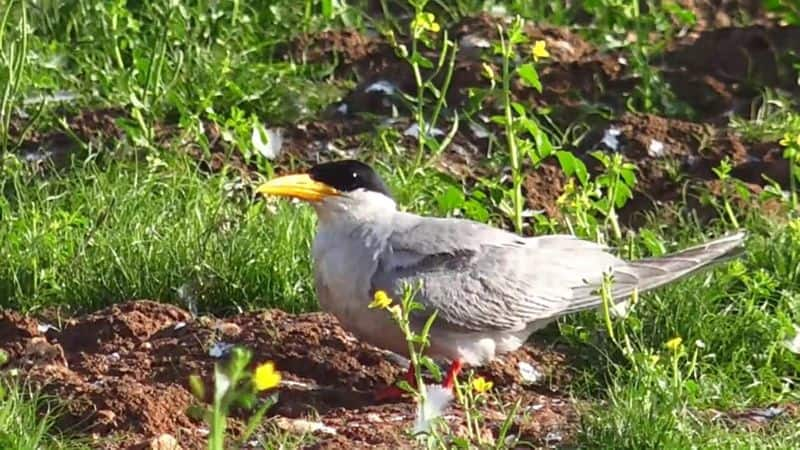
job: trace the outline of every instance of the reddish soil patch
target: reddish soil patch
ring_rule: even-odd
[[[195,319],[179,308],[144,300],[117,305],[90,315],[70,320],[62,330],[44,330],[37,321],[12,312],[0,312],[0,345],[11,357],[6,369],[19,369],[20,375],[67,402],[57,425],[69,433],[99,435],[93,445],[99,448],[141,448],[163,433],[174,435],[185,449],[204,447],[204,424],[193,421],[184,413],[194,400],[187,388],[188,374],[199,374],[210,384],[215,358],[208,354],[215,342],[242,345],[253,350],[255,362],[273,360],[286,379],[279,389],[279,399],[266,422],[288,430],[303,428],[302,419],[321,422],[336,433],[316,432],[313,448],[407,448],[412,444],[403,434],[414,422],[414,405],[406,402],[380,404],[373,401],[372,391],[396,379],[402,371],[382,351],[356,341],[340,328],[336,320],[323,313],[292,315],[276,310],[249,313],[221,320],[206,317]],[[563,353],[534,344],[478,370],[496,383],[497,399],[481,409],[495,433],[504,419],[500,409],[520,401],[520,411],[511,432],[536,445],[544,445],[556,435],[567,442],[575,424],[575,410],[560,387],[568,381]],[[518,366],[524,361],[541,373],[541,382],[525,385]],[[455,430],[463,425],[462,413],[452,406],[446,416]]]
[[[777,181],[785,190],[789,185],[789,166],[781,156],[782,150],[777,143],[745,144],[736,134],[710,125],[641,114],[623,114],[620,118],[587,135],[576,154],[582,158],[591,172],[600,170],[599,163],[587,153],[593,150],[618,151],[637,166],[637,182],[634,199],[620,212],[623,222],[633,226],[641,223],[642,213],[648,212],[670,203],[682,203],[702,220],[711,219],[718,214],[702,198],[721,194],[721,184],[713,170],[727,157],[733,167],[732,175],[742,181],[745,188],[754,195],[749,199],[734,195],[734,201],[742,208],[750,207],[769,180]],[[558,213],[555,203],[563,191],[565,177],[552,159],[536,171],[529,172],[525,184],[530,209],[543,209],[552,215]]]

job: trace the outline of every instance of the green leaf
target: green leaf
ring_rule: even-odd
[[[559,163],[567,176],[571,176],[573,175],[577,177],[581,184],[585,186],[588,181],[588,171],[583,161],[576,157],[572,152],[562,150],[556,152],[556,156],[559,161]]]
[[[190,375],[189,380],[190,390],[194,396],[197,400],[202,401],[205,399],[205,387],[203,382],[200,376],[196,375]]]
[[[476,221],[485,223],[489,220],[490,214],[489,212],[480,201],[471,199],[464,203],[463,207],[465,215],[469,218]]]
[[[433,376],[437,382],[442,382],[442,375],[440,367],[436,364],[434,360],[428,356],[421,356],[420,361],[421,365],[425,367]]]
[[[454,186],[449,186],[446,190],[437,197],[437,203],[440,211],[444,213],[449,213],[463,206],[465,199],[463,192]]]
[[[636,180],[635,173],[631,170],[621,170],[620,175],[624,181],[627,186],[633,186],[636,184]]]
[[[533,64],[527,63],[520,66],[517,70],[517,72],[525,83],[529,86],[532,87],[541,93],[542,91],[542,85],[538,73]]]
[[[396,386],[403,391],[412,393],[415,392],[415,391],[411,385],[405,380],[401,380],[397,382]]]
[[[322,15],[327,19],[331,19],[333,16],[333,0],[323,0],[321,1],[322,11]]]
[[[427,69],[432,69],[434,66],[432,62],[428,59],[421,55],[422,54],[417,53],[410,56],[409,61],[413,64],[417,64],[419,67]]]

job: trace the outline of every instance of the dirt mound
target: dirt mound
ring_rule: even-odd
[[[711,206],[699,200],[708,193],[719,195],[722,188],[714,171],[726,157],[733,167],[731,174],[744,182],[743,186],[756,195],[772,180],[789,189],[789,166],[781,156],[782,150],[777,143],[746,144],[734,133],[708,125],[645,114],[624,114],[587,135],[576,153],[585,163],[591,172],[597,173],[601,168],[597,160],[587,154],[594,150],[618,152],[637,167],[637,181],[635,197],[620,213],[622,221],[631,226],[640,223],[641,213],[653,210],[664,204],[687,200],[687,207],[702,220],[714,217],[715,213]],[[552,215],[559,213],[554,206],[563,189],[565,177],[552,158],[538,170],[527,173],[525,184],[529,207],[534,210],[543,209]],[[742,209],[750,205],[748,199],[735,197]]]
[[[414,405],[406,402],[378,404],[373,400],[372,391],[396,379],[403,370],[382,351],[359,342],[346,333],[331,316],[320,313],[293,315],[276,310],[249,313],[224,319],[205,317],[195,319],[179,308],[144,300],[116,305],[93,314],[70,320],[61,331],[13,312],[0,312],[0,345],[11,357],[6,369],[17,369],[21,375],[64,401],[58,426],[69,433],[97,435],[94,445],[103,448],[138,448],[165,432],[175,436],[185,448],[203,448],[207,428],[184,414],[193,401],[188,386],[188,374],[200,374],[210,387],[214,363],[223,359],[231,345],[244,345],[254,352],[254,363],[273,360],[284,375],[278,401],[267,420],[287,431],[309,429],[307,420],[328,426],[316,434],[315,448],[357,448],[369,445],[392,449],[411,445],[402,432],[414,423]],[[499,398],[483,411],[496,431],[504,418],[500,411],[519,400],[521,410],[511,432],[539,445],[557,435],[567,440],[575,422],[573,407],[559,387],[569,380],[563,353],[533,345],[510,355],[478,371],[495,382]],[[462,422],[461,412],[452,407],[447,416],[457,429]]]

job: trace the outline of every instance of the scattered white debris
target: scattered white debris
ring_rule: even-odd
[[[602,143],[610,149],[614,151],[617,151],[619,147],[619,141],[618,137],[622,134],[621,130],[617,128],[611,127],[605,131],[602,139]]]
[[[364,91],[365,93],[374,92],[378,92],[383,93],[387,95],[392,95],[397,91],[397,87],[392,83],[386,80],[380,80],[366,87]]]
[[[183,328],[187,325],[186,322],[182,321],[178,321],[174,326],[174,330],[179,330]]]
[[[254,125],[251,138],[253,147],[261,154],[268,159],[275,159],[280,155],[283,142],[282,129],[268,129],[260,124]]]
[[[71,102],[75,100],[79,97],[77,94],[71,92],[65,91],[56,91],[51,95],[37,95],[26,98],[23,101],[23,105],[27,105],[45,103],[54,103]]]
[[[344,115],[348,114],[349,109],[349,105],[348,104],[343,102],[335,109],[338,113]]]
[[[438,385],[423,385],[426,392],[424,404],[418,404],[417,409],[414,429],[413,434],[428,432],[431,428],[432,423],[436,418],[440,417],[454,398],[452,390]]]
[[[543,404],[537,404],[539,403],[532,405],[527,408],[528,411],[537,411],[543,409],[545,405]]]
[[[467,34],[461,38],[459,43],[460,47],[469,48],[469,47],[478,48],[487,48],[491,47],[491,43],[486,39],[480,36],[473,34]]]
[[[291,380],[281,379],[280,384],[282,386],[291,387],[306,390],[311,390],[318,389],[317,385],[304,382],[295,381]]]
[[[544,214],[547,210],[541,209],[534,210],[527,208],[521,212],[521,217],[526,218],[531,218],[540,215]]]
[[[210,430],[208,428],[204,427],[199,427],[201,428],[197,428],[197,434],[202,437],[208,436],[210,434]]]
[[[378,413],[369,413],[365,415],[365,419],[369,422],[383,422],[383,420]]]
[[[623,65],[627,65],[628,63],[627,59],[625,57],[621,56],[617,60],[619,64]]]
[[[648,148],[648,153],[651,157],[658,158],[664,156],[665,152],[665,145],[663,142],[653,139],[652,138]]]
[[[208,352],[209,356],[216,358],[220,358],[230,350],[233,346],[233,344],[222,342],[215,342],[211,347]]]
[[[630,301],[621,301],[621,302],[611,305],[609,309],[613,317],[617,319],[624,319],[628,317],[630,306]]]
[[[469,127],[473,134],[476,138],[481,139],[488,138],[490,135],[490,133],[486,127],[477,123],[473,122],[469,122]]]
[[[562,441],[563,438],[560,432],[549,432],[545,437],[545,442],[549,444],[553,444]]]
[[[420,130],[420,126],[416,123],[414,123],[402,133],[406,136],[410,136],[415,138],[419,137]],[[433,128],[428,130],[426,134],[433,137],[440,136],[444,136],[445,134],[443,131],[437,128]]]
[[[540,382],[544,377],[542,373],[532,365],[529,363],[521,360],[518,364],[518,368],[521,377],[524,382],[528,384],[535,384]]]
[[[119,360],[121,358],[119,352],[114,352],[110,354],[110,358],[114,360]]]
[[[795,333],[795,337],[791,338],[784,341],[783,344],[788,350],[796,354],[800,354],[800,326],[794,324]]]
[[[707,346],[706,345],[702,340],[699,339],[695,341],[695,346],[698,348],[703,349]]]
[[[57,328],[52,325],[45,323],[41,323],[37,325],[37,327],[39,333],[44,334],[51,330],[56,330],[57,332]]]
[[[276,420],[277,426],[284,430],[295,433],[300,434],[314,433],[319,432],[334,435],[338,433],[335,429],[320,422],[315,422],[302,419],[292,419],[281,417]]]
[[[513,434],[508,434],[510,435],[507,435],[504,442],[506,446],[506,448],[510,448],[516,444],[519,438],[517,435]]]

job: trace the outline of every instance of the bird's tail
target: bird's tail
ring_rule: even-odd
[[[630,262],[614,268],[613,274],[614,282],[611,291],[611,295],[616,302],[626,300],[635,290],[640,293],[654,289],[697,272],[701,270],[737,257],[744,252],[743,244],[746,236],[745,232],[738,232],[665,256],[646,258]],[[595,290],[593,298],[577,298],[564,313],[568,313],[592,308],[598,306],[602,302],[597,295]]]

